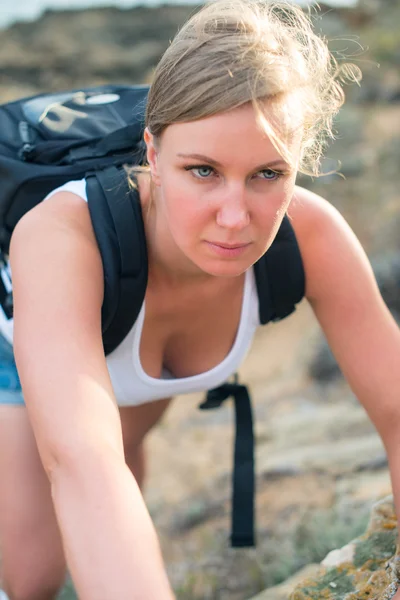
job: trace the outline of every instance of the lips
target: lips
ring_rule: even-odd
[[[232,259],[239,257],[246,252],[251,243],[238,243],[240,242],[232,243],[225,243],[207,241],[206,243],[209,249],[213,254],[223,258]]]
[[[209,243],[215,246],[226,249],[236,249],[243,248],[249,245],[249,243],[223,243],[210,241]]]

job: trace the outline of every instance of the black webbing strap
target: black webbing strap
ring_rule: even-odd
[[[254,452],[254,444],[253,421],[250,397],[247,386],[237,383],[237,379],[232,383],[226,383],[207,392],[205,401],[198,407],[203,410],[218,408],[226,400],[232,396],[234,400],[236,428],[234,452],[233,482],[232,495],[232,524],[231,543],[232,547],[247,547],[255,545],[255,535],[254,531],[255,511],[254,499],[255,495]]]

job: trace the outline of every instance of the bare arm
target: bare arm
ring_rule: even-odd
[[[141,600],[150,599],[171,600],[173,596],[168,583],[155,533],[136,482],[125,464],[119,415],[105,361],[101,335],[101,308],[103,293],[103,275],[101,261],[92,230],[87,206],[80,198],[62,192],[35,208],[22,219],[14,233],[10,252],[14,291],[14,342],[16,358],[31,422],[33,427],[42,461],[50,480],[53,499],[68,563],[79,597],[83,600]]]
[[[400,518],[400,330],[384,303],[379,291],[369,263],[357,239],[345,221],[331,205],[312,193],[299,189],[293,207],[293,220],[300,244],[306,272],[306,294],[346,378],[378,430],[387,451],[397,512]]]

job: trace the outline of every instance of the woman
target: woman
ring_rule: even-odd
[[[259,322],[252,265],[267,251],[287,211],[300,247],[306,275],[306,295],[349,382],[381,434],[388,453],[396,502],[400,510],[400,404],[400,333],[381,298],[367,260],[353,233],[333,207],[317,195],[295,186],[296,171],[317,173],[323,137],[330,132],[331,120],[343,101],[337,66],[301,11],[290,6],[243,1],[216,0],[191,19],[176,37],[157,67],[149,97],[145,137],[149,168],[136,173],[149,253],[149,280],[141,316],[126,340],[105,360],[101,338],[102,266],[85,198],[85,182],[74,182],[55,192],[20,221],[13,235],[10,254],[14,289],[14,349],[26,407],[19,396],[2,400],[0,423],[0,530],[4,589],[12,600],[45,600],[54,598],[64,579],[67,564],[81,600],[173,599],[154,531],[140,492],[144,471],[142,440],[170,404],[169,389],[196,378],[197,389],[207,389],[208,374],[222,364],[231,374],[244,355]],[[232,356],[239,332],[243,333],[238,351]]]

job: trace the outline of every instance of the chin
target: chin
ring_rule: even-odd
[[[219,263],[198,265],[201,270],[209,275],[216,277],[231,278],[240,276],[252,266],[252,263],[240,261],[224,262]]]

